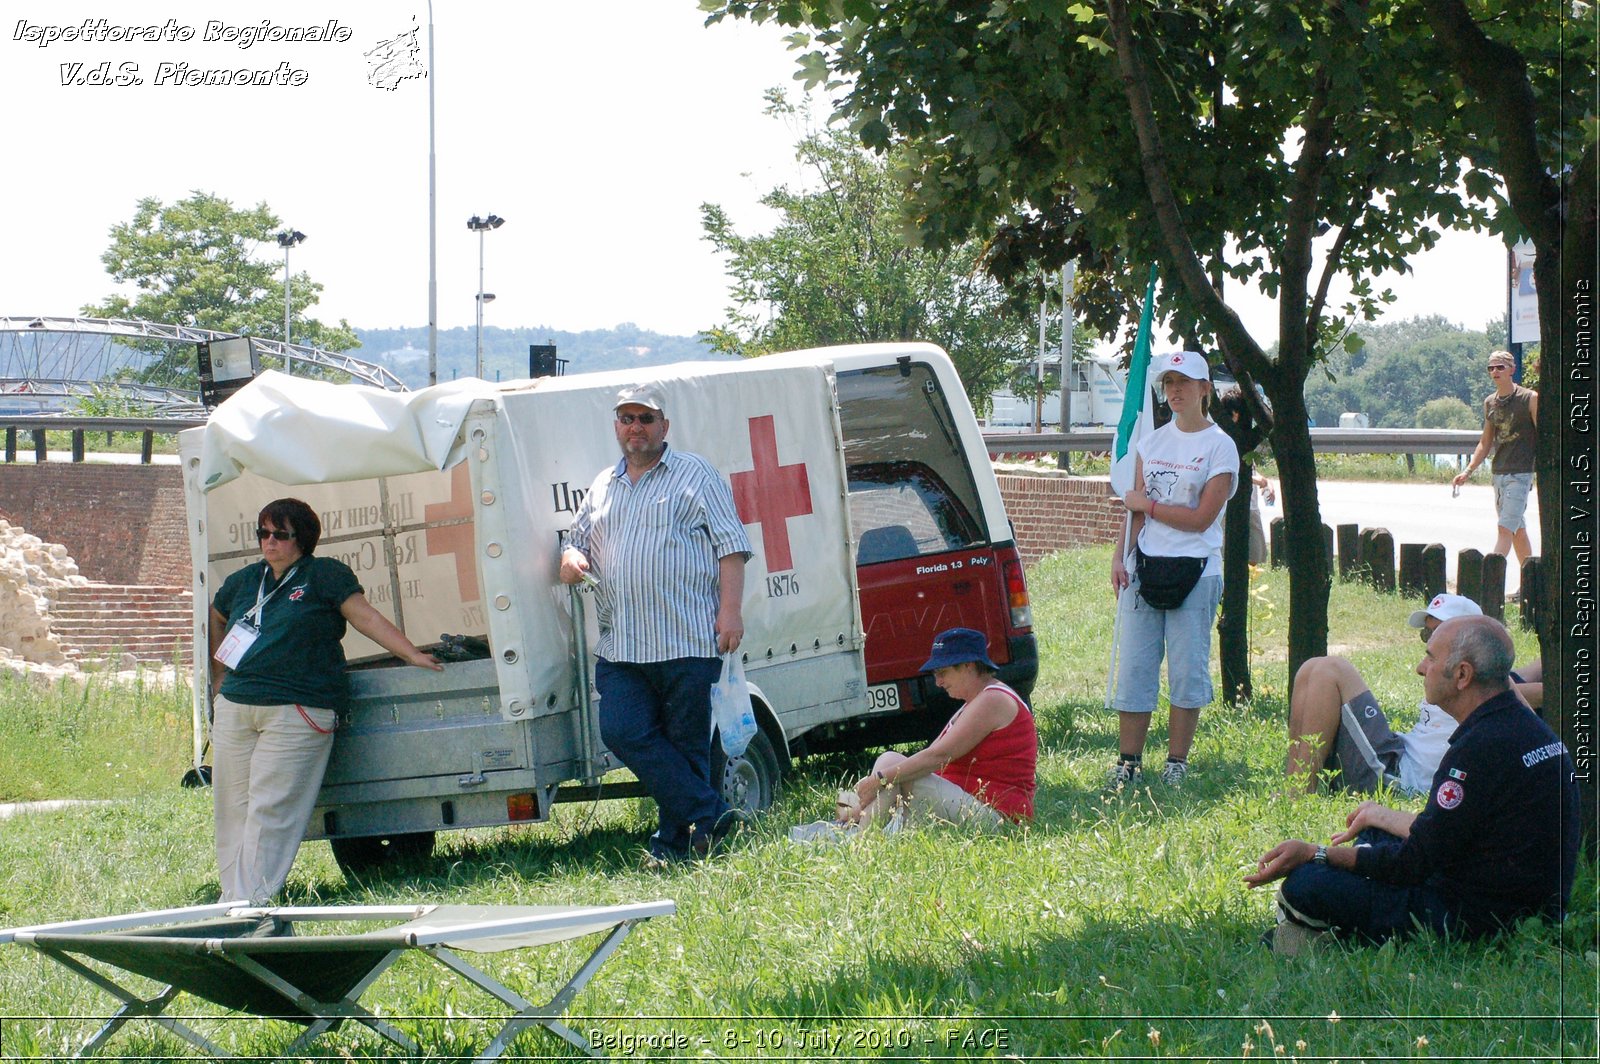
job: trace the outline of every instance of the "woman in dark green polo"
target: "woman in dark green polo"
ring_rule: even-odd
[[[213,721],[212,728],[214,813],[222,899],[266,904],[282,889],[308,822],[328,759],[338,715],[349,699],[342,642],[347,624],[409,664],[437,670],[443,667],[371,606],[351,569],[340,561],[312,556],[322,531],[319,518],[305,502],[290,498],[270,502],[258,515],[257,537],[264,558],[227,577],[212,602],[209,630],[212,663]]]

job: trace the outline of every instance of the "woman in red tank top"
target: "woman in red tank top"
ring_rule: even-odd
[[[939,633],[923,671],[931,671],[942,690],[963,703],[931,745],[909,756],[891,751],[879,756],[870,775],[863,777],[854,788],[859,807],[846,818],[861,824],[886,819],[898,810],[910,821],[933,819],[995,827],[1006,819],[1021,820],[1033,817],[1038,738],[1031,710],[1017,693],[994,678],[996,667],[987,654],[985,635],[972,629],[958,628]]]

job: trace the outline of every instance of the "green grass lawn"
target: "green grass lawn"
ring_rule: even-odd
[[[1581,871],[1576,912],[1562,930],[1531,924],[1486,945],[1422,940],[1379,948],[1335,948],[1284,961],[1256,943],[1270,919],[1271,893],[1246,890],[1239,881],[1262,851],[1288,835],[1325,840],[1355,803],[1345,796],[1279,797],[1284,744],[1286,574],[1257,574],[1252,635],[1257,697],[1251,705],[1206,710],[1186,786],[1108,798],[1100,787],[1114,752],[1115,716],[1102,708],[1112,612],[1106,547],[1054,556],[1031,573],[1043,670],[1034,699],[1042,740],[1037,822],[994,838],[943,829],[811,848],[788,843],[787,827],[831,814],[834,790],[869,763],[866,753],[802,762],[777,806],[722,857],[664,874],[642,872],[636,859],[652,810],[640,800],[558,808],[555,821],[527,828],[444,834],[433,862],[365,882],[345,882],[323,842],[304,847],[289,886],[292,902],[610,903],[672,897],[679,914],[643,925],[572,1006],[574,1027],[642,1040],[686,1039],[675,1051],[612,1043],[618,1056],[727,1059],[842,1057],[925,1059],[1090,1057],[1141,1060],[1593,1059],[1596,1049],[1596,879],[1592,864]],[[0,926],[204,902],[217,894],[207,793],[177,787],[189,748],[180,695],[60,689],[20,716],[11,687],[0,720],[7,763],[0,798],[102,797],[113,803],[0,821]],[[110,999],[34,953],[0,948],[0,1059],[67,1054],[111,1011]],[[1333,589],[1332,642],[1354,657],[1400,725],[1409,726],[1421,685],[1411,672],[1422,647],[1403,621],[1414,603],[1342,583]],[[472,1019],[491,1003],[413,957],[364,998],[398,1020],[435,1059],[455,1059],[486,1026]],[[553,991],[577,961],[577,946],[497,955],[486,966],[532,997]],[[203,1005],[187,1005],[202,1028],[234,1052],[270,1055],[294,1036],[290,1027],[228,1018]],[[175,1038],[141,1029],[109,1047],[158,1059],[186,1055]],[[376,1037],[344,1030],[318,1044],[324,1054],[360,1058],[388,1055]],[[518,1040],[515,1050],[541,1058],[557,1044],[536,1032]],[[1158,713],[1149,756],[1165,751],[1165,715]],[[1524,655],[1535,651],[1532,635],[1514,630]]]

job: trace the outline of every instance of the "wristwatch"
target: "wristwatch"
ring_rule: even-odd
[[[1325,845],[1318,845],[1311,859],[1313,863],[1324,865],[1328,864],[1328,847]]]

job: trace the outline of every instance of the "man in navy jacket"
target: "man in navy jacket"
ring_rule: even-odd
[[[1417,671],[1423,678],[1425,697],[1460,723],[1433,779],[1425,809],[1415,815],[1368,801],[1358,806],[1326,847],[1291,838],[1266,852],[1245,882],[1252,888],[1283,879],[1278,896],[1279,923],[1273,934],[1274,951],[1290,955],[1326,932],[1377,942],[1423,929],[1468,938],[1487,935],[1528,915],[1560,920],[1570,894],[1581,839],[1573,761],[1557,736],[1515,696],[1509,677],[1515,650],[1504,626],[1491,618],[1470,616],[1447,621],[1434,631]]]

